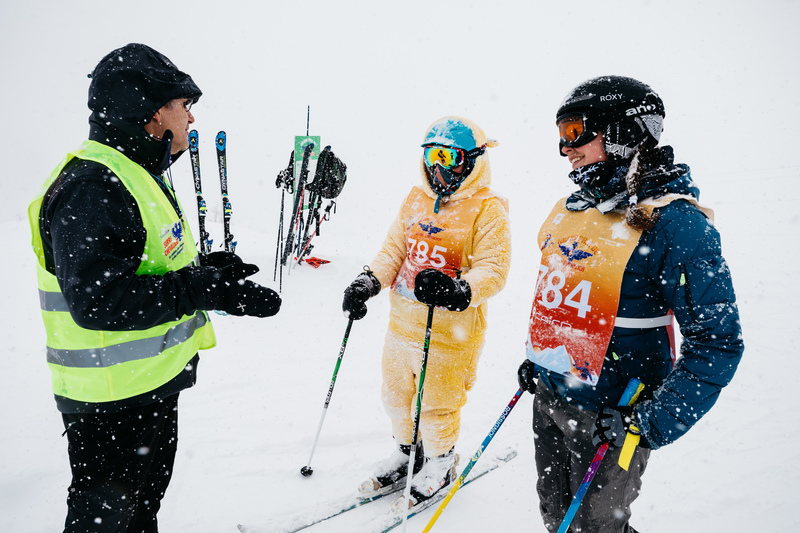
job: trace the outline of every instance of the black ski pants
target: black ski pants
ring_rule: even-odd
[[[158,533],[156,514],[171,478],[177,445],[178,393],[152,404],[111,414],[62,414],[66,430],[72,479],[67,500],[68,510],[64,533]]]
[[[557,531],[597,451],[592,442],[593,425],[596,413],[579,409],[555,397],[546,385],[540,384],[535,393],[533,412],[533,424],[535,443],[535,458],[538,474],[537,491],[540,502],[540,511],[548,531]],[[631,514],[630,505],[639,496],[642,478],[650,453],[649,449],[637,448],[627,471],[621,468],[618,462],[621,449],[615,448],[607,451],[584,498],[570,526],[570,531],[574,533],[629,533],[635,531],[627,524]]]

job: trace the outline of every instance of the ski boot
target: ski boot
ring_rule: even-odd
[[[408,464],[410,460],[411,445],[400,445],[389,458],[378,463],[371,477],[360,484],[358,490],[360,498],[364,499],[373,498],[403,489],[406,483],[407,478]],[[422,469],[425,459],[421,440],[416,447],[413,474],[417,474]]]
[[[409,502],[404,506],[410,509],[433,497],[457,479],[456,467],[458,463],[459,457],[452,449],[445,454],[427,459],[423,467],[412,479]],[[394,502],[392,508],[397,513],[402,513],[404,505],[405,497],[403,496]]]

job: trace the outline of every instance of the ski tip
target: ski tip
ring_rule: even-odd
[[[517,450],[512,448],[508,448],[502,452],[498,455],[498,459],[502,462],[508,462],[515,458],[518,454]]]
[[[518,451],[510,446],[496,451],[490,455],[486,453],[481,454],[480,459],[483,459],[482,463],[486,466],[497,466],[510,461],[518,455]]]

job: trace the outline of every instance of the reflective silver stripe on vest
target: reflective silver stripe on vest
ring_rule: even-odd
[[[42,311],[65,312],[69,311],[66,300],[61,292],[48,292],[40,289],[39,292],[40,307]]]
[[[163,336],[136,340],[102,348],[82,349],[78,350],[47,348],[47,362],[53,364],[73,368],[85,368],[106,367],[130,361],[146,359],[157,355],[190,339],[196,330],[204,326],[207,321],[204,312],[198,311],[194,317],[171,328]]]
[[[648,329],[672,325],[672,315],[664,315],[664,316],[649,318],[629,318],[617,317],[614,324],[614,327],[634,329]]]

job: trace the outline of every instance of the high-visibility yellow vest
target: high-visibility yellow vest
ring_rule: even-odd
[[[101,331],[82,328],[73,320],[55,276],[46,269],[39,224],[41,207],[44,195],[69,161],[76,157],[102,164],[111,170],[135,199],[147,236],[142,260],[137,270],[136,275],[161,275],[192,264],[197,254],[189,226],[177,214],[167,198],[148,172],[115,149],[93,141],[85,141],[78,150],[71,152],[54,170],[28,208],[33,248],[37,258],[37,275],[41,310],[47,336],[47,362],[51,372],[52,390],[57,395],[83,402],[107,402],[129,398],[155,389],[176,377],[199,350],[213,347],[217,343],[207,312],[201,311],[144,330],[130,331]]]

